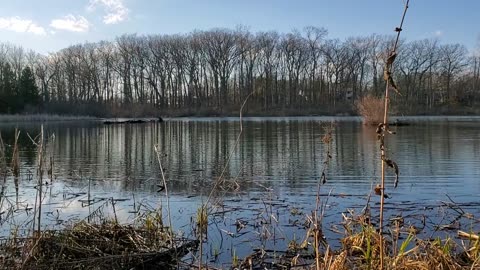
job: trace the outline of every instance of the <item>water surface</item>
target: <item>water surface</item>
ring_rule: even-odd
[[[235,118],[175,118],[159,123],[104,125],[99,121],[44,123],[45,134],[56,138],[49,148],[54,160],[53,179],[46,178],[43,213],[45,229],[61,227],[69,220],[80,220],[99,209],[111,216],[114,201],[116,218],[123,222],[133,222],[141,208],[160,208],[166,213],[165,195],[157,189],[162,180],[155,148],[156,144],[161,154],[160,158],[168,184],[174,229],[192,237],[192,219],[201,203],[206,201],[215,182],[223,172],[223,181],[211,202],[216,206],[210,222],[208,251],[210,259],[219,248],[218,264],[230,262],[233,252],[237,256],[245,256],[256,246],[284,249],[290,240],[301,235],[306,217],[314,208],[317,183],[325,166],[326,146],[321,139],[325,132],[323,127],[331,122],[335,125],[333,137],[331,159],[326,169],[327,183],[321,187],[322,201],[327,205],[324,223],[326,234],[333,242],[340,237],[334,228],[343,222],[341,213],[353,208],[357,213],[363,209],[374,185],[378,183],[380,173],[379,148],[374,127],[362,125],[358,118],[306,117],[284,118],[244,118],[242,135],[236,146],[241,123]],[[404,119],[412,125],[391,128],[397,133],[387,138],[387,156],[396,161],[400,168],[400,182],[398,188],[393,188],[394,174],[388,170],[387,191],[391,198],[387,199],[388,216],[402,216],[406,218],[406,226],[426,223],[427,233],[435,232],[442,224],[478,230],[480,209],[480,117],[414,117]],[[40,123],[19,124],[22,168],[20,179],[7,178],[5,193],[8,199],[3,202],[2,210],[12,205],[16,210],[7,222],[2,222],[2,229],[13,224],[27,230],[31,224],[27,217],[35,202],[36,182],[33,177],[37,160],[36,151],[27,134],[33,137],[40,132]],[[10,154],[15,124],[1,124],[0,131]],[[453,202],[464,212],[473,214],[473,219],[450,214]],[[377,210],[379,198],[372,194],[370,206]],[[246,227],[237,232],[239,221],[246,222]]]

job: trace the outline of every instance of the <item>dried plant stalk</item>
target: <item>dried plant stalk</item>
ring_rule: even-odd
[[[20,169],[19,150],[18,141],[20,133],[21,132],[17,129],[15,129],[15,136],[13,152],[12,156],[11,165],[12,171],[14,176],[17,177],[20,175]]]
[[[380,247],[380,269],[384,269],[384,259],[383,230],[384,202],[385,198],[385,169],[387,165],[385,161],[389,159],[386,158],[386,151],[385,142],[384,138],[388,129],[388,121],[389,99],[389,92],[390,88],[391,88],[398,92],[398,90],[393,80],[392,75],[392,71],[393,63],[397,55],[397,47],[405,16],[408,8],[409,0],[407,0],[401,21],[400,26],[395,29],[397,32],[397,37],[394,45],[387,59],[385,68],[384,73],[384,78],[386,82],[386,86],[384,102],[384,112],[383,125],[381,129],[380,139],[381,161],[381,169],[380,200],[380,219],[379,223]],[[398,182],[398,166],[395,167],[397,178],[395,182],[395,187]],[[390,160],[391,167],[393,167],[393,162],[395,165],[397,164]]]

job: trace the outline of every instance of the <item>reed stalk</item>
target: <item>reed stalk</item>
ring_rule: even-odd
[[[389,92],[390,88],[396,89],[396,87],[392,77],[392,71],[393,63],[397,54],[397,48],[405,17],[409,4],[409,0],[407,0],[405,4],[403,15],[401,21],[400,26],[396,28],[397,34],[396,40],[391,51],[388,56],[384,72],[384,78],[386,82],[386,85],[384,101],[384,114],[382,126],[380,131],[381,140],[380,138],[381,144],[380,148],[381,150],[381,164],[380,209],[379,225],[380,245],[380,269],[384,270],[384,252],[383,229],[385,189],[385,167],[387,158],[386,157],[386,150],[384,138],[388,129],[388,117],[389,103],[390,99],[389,96]]]
[[[49,158],[49,166],[47,172],[48,176],[50,177],[50,181],[53,181],[54,177],[54,162],[55,144],[55,134],[53,134],[49,137],[48,142],[48,149],[46,154],[48,154]]]
[[[3,184],[5,184],[8,172],[7,165],[6,157],[5,146],[0,132],[0,177],[4,178],[3,179]]]
[[[197,223],[200,224],[207,222],[208,227],[208,206],[215,192],[224,179],[224,176],[231,159],[234,153],[240,142],[243,132],[243,110],[246,104],[249,99],[256,91],[252,91],[251,93],[246,96],[241,106],[239,113],[239,124],[240,130],[238,134],[234,144],[230,151],[224,166],[219,177],[218,177],[213,186],[205,203],[201,205],[201,206],[197,213],[197,218],[201,218],[201,220],[197,220]],[[200,241],[199,245],[200,257],[198,265],[198,269],[202,269],[203,244],[202,240],[203,238],[203,233],[200,229]]]
[[[171,212],[169,196],[168,187],[161,159],[160,152],[158,145],[155,145],[155,149],[156,155],[160,170],[162,179],[162,182],[165,194],[167,206],[167,210],[169,226],[169,235],[172,239],[171,243],[173,248],[173,230],[171,216]]]
[[[326,183],[326,172],[331,159],[331,153],[333,126],[333,122],[330,125],[324,128],[325,132],[322,141],[326,147],[326,151],[324,159],[322,172],[320,177],[318,180],[317,185],[316,202],[314,214],[314,245],[316,268],[317,270],[321,270],[320,257],[320,250],[319,248],[320,244],[320,240],[323,236],[321,229],[321,224],[324,214],[324,209],[322,209],[322,213],[319,214],[320,207],[321,203],[320,193],[322,185]]]
[[[12,172],[15,177],[18,177],[20,174],[20,168],[19,151],[18,140],[20,135],[20,131],[17,129],[15,129],[15,136],[14,145],[11,162]]]
[[[223,168],[220,175],[216,181],[209,195],[205,204],[206,205],[208,205],[214,193],[218,187],[219,185],[223,180],[224,175],[227,169],[229,163],[234,153],[240,142],[241,137],[243,133],[243,110],[248,100],[254,93],[255,92],[251,92],[245,99],[240,109],[239,116],[239,124],[240,130],[238,134],[235,142],[233,146],[230,151],[229,155]]]
[[[37,161],[38,187],[37,193],[38,201],[37,205],[38,207],[38,212],[37,219],[38,217],[37,231],[38,235],[40,235],[41,227],[41,221],[42,201],[43,182],[44,162],[44,132],[43,125],[41,125],[41,130],[40,135],[38,140],[37,149],[38,156],[37,157],[38,161]]]

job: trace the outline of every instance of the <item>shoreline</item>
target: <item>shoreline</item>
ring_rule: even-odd
[[[160,119],[157,117],[151,117],[147,116],[143,117],[103,117],[83,116],[48,114],[16,114],[14,115],[0,114],[0,124],[22,123],[49,122],[100,121],[107,122],[130,122],[135,119],[139,123],[148,122],[152,119]],[[350,115],[346,114],[334,115],[320,115],[316,114],[312,115],[267,115],[247,114],[242,116],[243,121],[270,120],[296,120],[321,118],[330,119],[336,121],[346,121],[350,120],[357,121],[362,121],[362,116],[358,115]],[[480,115],[464,114],[432,114],[428,115],[390,115],[392,120],[408,121],[431,120],[480,120]],[[214,120],[239,121],[239,115],[183,115],[179,116],[169,115],[161,116],[161,120],[177,120],[182,121],[195,120]]]
[[[24,122],[38,122],[36,121],[45,122],[49,122],[72,121],[88,121],[96,120],[100,119],[95,117],[89,116],[78,116],[70,115],[48,114],[0,114],[0,123]]]

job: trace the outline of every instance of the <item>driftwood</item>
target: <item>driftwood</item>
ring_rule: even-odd
[[[479,240],[480,238],[480,236],[476,234],[464,232],[464,231],[459,230],[457,233],[458,237],[461,238],[472,240]]]

